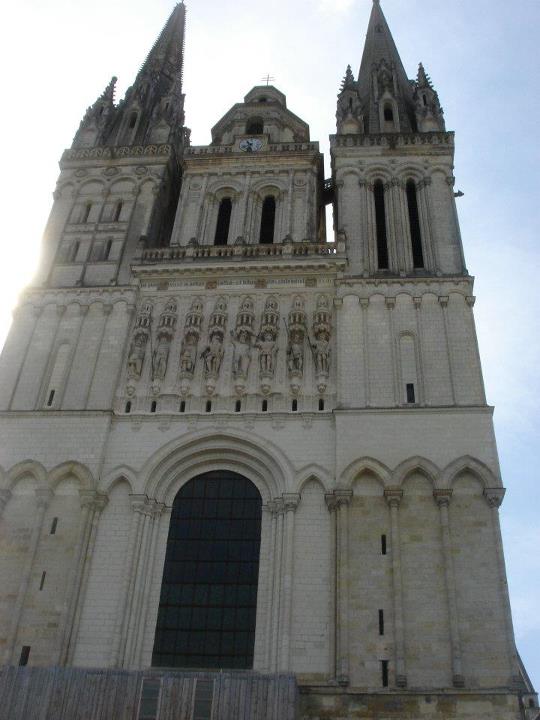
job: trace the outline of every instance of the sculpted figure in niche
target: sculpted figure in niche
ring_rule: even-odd
[[[273,334],[267,330],[254,346],[260,350],[259,359],[260,373],[266,375],[271,375],[274,373],[277,349]]]
[[[182,346],[180,358],[180,372],[192,375],[195,369],[196,351],[196,339],[191,336],[187,336]]]
[[[235,378],[239,377],[246,378],[247,376],[251,360],[251,340],[249,332],[242,328],[236,335],[231,331],[232,342],[234,347],[233,368],[233,375]]]
[[[169,341],[165,338],[161,338],[153,356],[153,380],[164,380],[167,368],[169,352]]]
[[[140,378],[145,354],[146,340],[142,335],[138,334],[134,338],[131,345],[128,357],[127,367],[128,369],[128,374],[130,378]]]
[[[288,367],[289,372],[294,372],[303,373],[303,363],[304,337],[301,331],[292,330],[290,334],[288,347],[287,351]]]
[[[210,339],[209,345],[205,349],[201,355],[205,364],[205,371],[206,375],[218,376],[224,352],[222,345],[222,339],[219,333],[213,333]]]
[[[316,370],[318,374],[324,374],[328,375],[330,364],[330,354],[331,350],[329,341],[327,337],[321,336],[315,340],[315,341],[312,345],[315,360]]]

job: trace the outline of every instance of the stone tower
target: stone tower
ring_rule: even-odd
[[[453,133],[446,130],[437,92],[422,65],[415,81],[409,81],[379,3],[374,3],[358,79],[349,66],[337,99],[337,133],[331,137],[331,179],[325,179],[323,158],[306,122],[291,111],[282,92],[273,86],[255,86],[215,124],[210,145],[192,146],[184,124],[182,78],[185,7],[177,5],[124,100],[114,103],[114,79],[85,115],[71,148],[64,153],[38,279],[23,295],[0,364],[0,653],[0,707],[8,707],[10,720],[24,718],[28,702],[38,702],[59,720],[137,718],[288,720],[419,718],[537,720],[537,698],[518,657],[513,633],[498,515],[503,494],[490,408],[486,404],[473,315],[473,280],[466,270],[454,198]],[[327,241],[324,207],[333,202],[335,237]]]

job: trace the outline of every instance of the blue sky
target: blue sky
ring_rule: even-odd
[[[489,403],[496,405],[495,420],[504,482],[508,491],[501,515],[518,648],[535,683],[540,686],[540,509],[537,490],[540,428],[540,362],[539,237],[540,217],[538,119],[540,113],[538,31],[540,24],[540,2],[532,0],[511,3],[500,0],[381,0],[409,77],[414,77],[419,60],[431,76],[446,112],[447,127],[456,131],[456,184],[465,194],[458,204],[469,272],[476,276],[476,317]],[[31,279],[63,149],[69,145],[86,107],[98,96],[114,73],[119,77],[119,95],[129,86],[174,3],[170,0],[93,0],[18,0],[4,17],[0,47],[4,109],[0,122],[3,145],[3,259],[0,269],[0,345],[8,326],[10,311],[21,287]],[[277,79],[274,84],[287,94],[290,109],[310,123],[312,136],[327,154],[328,136],[334,129],[335,98],[347,64],[358,70],[372,0],[290,0],[286,3],[206,0],[193,0],[188,6],[185,82],[187,119],[194,143],[208,143],[210,127],[268,72]]]

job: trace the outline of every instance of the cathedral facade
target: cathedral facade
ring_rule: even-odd
[[[504,495],[490,408],[486,403],[473,314],[473,279],[467,272],[456,209],[453,172],[454,134],[447,130],[437,92],[422,65],[414,82],[408,79],[378,0],[374,2],[358,77],[348,68],[338,96],[336,134],[331,137],[331,175],[325,179],[323,158],[306,122],[289,109],[285,95],[272,85],[255,87],[216,122],[209,146],[193,146],[185,124],[182,82],[185,6],[177,5],[123,101],[115,103],[115,78],[86,113],[71,147],[64,152],[37,277],[21,298],[0,364],[0,698],[5,718],[29,717],[18,698],[36,693],[55,719],[80,717],[59,700],[77,682],[79,702],[96,675],[123,685],[124,700],[85,706],[86,718],[255,719],[447,718],[537,720],[538,703],[515,646],[498,514]],[[326,228],[325,207],[333,205],[334,229]]]

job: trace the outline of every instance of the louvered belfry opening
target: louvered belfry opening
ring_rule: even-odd
[[[261,529],[262,499],[255,485],[243,476],[227,471],[212,471],[189,481],[178,493],[173,504],[167,547],[152,664],[161,667],[249,669],[253,664]]]
[[[230,198],[224,198],[220,203],[218,213],[214,243],[215,246],[227,245],[229,234],[232,209],[232,202]]]
[[[259,240],[260,244],[272,244],[274,240],[276,205],[275,198],[272,196],[268,196],[264,199],[261,218],[260,238]]]

